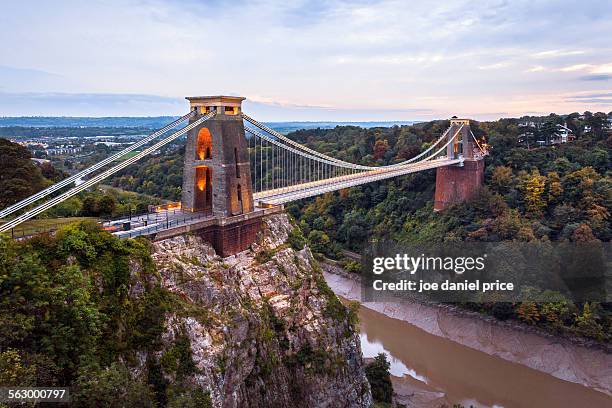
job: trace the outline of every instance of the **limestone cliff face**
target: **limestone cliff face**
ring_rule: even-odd
[[[152,256],[159,272],[163,287],[174,293],[181,304],[180,310],[167,313],[161,348],[154,357],[159,363],[166,381],[210,393],[212,405],[216,407],[368,407],[372,405],[370,390],[364,372],[358,336],[351,324],[351,314],[327,287],[320,270],[308,248],[296,251],[286,243],[291,226],[285,213],[266,218],[261,236],[251,250],[223,259],[217,256],[212,248],[198,237],[189,235],[177,237],[155,243]],[[191,350],[191,360],[182,352],[186,346]]]

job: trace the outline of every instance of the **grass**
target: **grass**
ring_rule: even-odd
[[[133,157],[139,153],[141,152],[137,151],[133,151],[131,152],[130,152],[116,160],[117,162],[121,162]]]
[[[26,236],[50,230],[56,229],[66,224],[70,223],[79,222],[85,220],[98,220],[94,217],[69,217],[65,218],[36,219],[27,221],[14,228],[14,237]],[[4,234],[10,234],[10,231],[9,231]]]

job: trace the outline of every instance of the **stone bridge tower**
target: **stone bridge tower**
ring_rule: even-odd
[[[190,104],[190,108],[197,113],[190,119],[190,123],[215,110],[216,115],[188,132],[185,153],[181,207],[185,211],[200,212],[209,215],[200,221],[169,232],[159,237],[175,235],[189,231],[196,233],[213,246],[219,255],[226,257],[247,249],[255,240],[261,228],[263,211],[254,211],[248,148],[241,111],[241,103],[246,98],[229,96],[186,97]]]
[[[187,97],[192,111],[196,111],[196,115],[190,119],[190,124],[209,112],[216,111],[216,116],[188,132],[184,164],[182,196],[182,210],[204,212],[222,218],[253,212],[253,201],[248,148],[241,111],[241,103],[246,98],[229,96],[203,96],[201,97]]]
[[[484,184],[484,155],[476,144],[470,130],[470,121],[467,119],[459,119],[453,118],[451,121],[451,128],[449,133],[449,137],[453,136],[459,131],[458,137],[451,143],[447,146],[447,157],[452,159],[462,157],[464,158],[463,163],[457,165],[441,167],[437,168],[434,207],[434,211],[440,211],[451,205],[466,201],[473,197],[476,192]]]

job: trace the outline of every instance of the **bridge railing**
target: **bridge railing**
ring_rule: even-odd
[[[153,225],[149,225],[138,227],[125,231],[113,232],[114,235],[120,238],[133,238],[146,235],[151,235],[157,232],[177,227],[183,225],[192,224],[207,219],[213,219],[211,215],[202,213],[201,215],[191,216],[184,215],[184,217],[171,219],[169,218],[163,219]]]

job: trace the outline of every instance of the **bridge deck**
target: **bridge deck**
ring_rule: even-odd
[[[369,171],[315,181],[298,185],[281,188],[260,192],[253,195],[255,202],[261,205],[277,205],[321,194],[372,182],[425,170],[462,163],[464,159],[452,159],[442,158],[440,159],[427,161],[393,168],[389,168]]]

